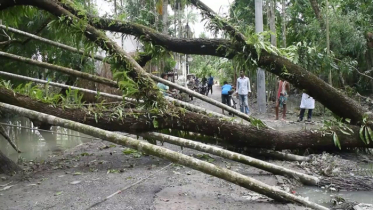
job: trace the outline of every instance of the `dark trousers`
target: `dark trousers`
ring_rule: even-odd
[[[213,93],[212,86],[213,85],[208,84],[208,88],[207,95],[211,89],[211,95]]]
[[[300,121],[302,121],[304,116],[305,112],[306,109],[302,109],[301,108],[299,117]],[[308,118],[306,119],[311,120],[312,114],[313,109],[308,109]]]

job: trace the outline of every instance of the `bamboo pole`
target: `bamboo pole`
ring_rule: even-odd
[[[233,171],[224,168],[218,167],[214,165],[180,153],[141,141],[112,132],[107,131],[94,127],[56,117],[42,113],[2,103],[0,103],[0,109],[19,114],[31,119],[47,123],[55,126],[59,126],[80,132],[118,144],[126,146],[148,154],[167,159],[171,161],[211,175],[220,178],[248,189],[267,196],[278,201],[284,201],[297,203],[318,210],[328,210],[328,208],[309,201],[305,199],[286,192],[279,189]]]
[[[7,72],[0,71],[0,75],[22,80],[27,81],[31,81],[36,83],[45,84],[51,85],[56,87],[69,89],[76,90],[87,93],[96,94],[97,96],[98,92],[97,91],[81,88],[73,86],[66,85],[64,84],[47,81],[20,75],[14,74]],[[111,94],[103,92],[98,93],[103,96],[120,100],[123,100],[123,97],[118,95]],[[135,101],[137,100],[129,98],[125,97],[124,99],[127,101],[137,102]]]
[[[40,41],[66,50],[80,54],[84,56],[85,55],[87,55],[84,51],[64,44],[47,39],[37,36],[33,34],[22,31],[14,28],[5,26],[0,24],[0,28],[15,33]],[[99,55],[94,55],[93,58],[97,60],[103,61],[104,59],[105,58]]]
[[[4,57],[13,60],[21,62],[40,67],[54,70],[70,75],[85,79],[103,84],[107,85],[111,87],[118,87],[116,82],[112,80],[102,77],[82,72],[69,68],[55,65],[43,62],[20,56],[0,51],[0,57]]]
[[[298,179],[304,184],[316,186],[319,182],[319,178],[312,176],[292,170],[254,158],[237,153],[222,149],[218,147],[205,144],[181,138],[163,134],[152,132],[148,132],[139,135],[146,138],[155,139],[160,141],[169,143],[189,148],[208,153],[222,157],[239,162],[261,169],[270,172],[274,174],[283,175]]]

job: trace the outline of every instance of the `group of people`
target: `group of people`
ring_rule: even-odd
[[[244,72],[240,71],[240,76],[237,80],[235,88],[226,81],[225,81],[223,86],[220,88],[222,89],[221,94],[222,103],[231,106],[231,98],[234,92],[238,95],[240,110],[242,113],[249,114],[250,112],[248,102],[248,98],[251,94],[251,87],[249,78],[245,76]],[[290,91],[290,84],[286,81],[279,78],[278,85],[278,89],[276,97],[276,120],[280,119],[279,118],[279,109],[282,108],[283,110],[282,119],[284,120],[286,117],[288,92]],[[297,122],[303,121],[305,110],[308,109],[307,121],[311,121],[312,116],[312,112],[315,107],[315,101],[312,97],[303,92],[300,107],[300,113]],[[168,86],[160,82],[157,85],[164,95],[167,96],[174,94],[170,91]],[[213,91],[212,87],[214,83],[214,79],[210,73],[208,80],[204,77],[202,80],[203,83],[207,81],[208,87],[208,92]],[[161,77],[167,81],[167,74],[162,73]],[[198,78],[196,78],[194,83],[199,83]],[[222,111],[224,115],[224,110],[222,110]]]
[[[210,74],[208,79],[204,76],[202,79],[202,84],[206,84],[207,83],[208,90],[207,88],[207,95],[211,90],[211,95],[213,92],[213,91],[212,87],[214,83],[214,77],[213,79],[212,74]],[[193,83],[194,81],[194,85],[197,86],[199,85],[199,81],[200,82],[198,77],[195,77]],[[193,78],[190,79],[193,80]]]
[[[248,104],[248,98],[251,94],[251,87],[249,78],[245,76],[244,71],[240,71],[240,77],[237,79],[235,91],[233,86],[229,84],[225,81],[222,87],[222,93],[221,98],[223,103],[231,107],[231,102],[230,98],[234,92],[238,95],[239,101],[240,110],[242,113],[249,114],[250,110]],[[276,99],[276,109],[275,107],[276,116],[275,120],[279,120],[279,109],[282,108],[283,110],[282,119],[284,120],[286,117],[286,113],[287,109],[286,105],[287,103],[288,93],[290,90],[290,84],[286,81],[282,79],[278,78],[278,85]],[[315,100],[307,94],[303,92],[300,107],[300,113],[297,122],[303,121],[305,110],[308,109],[307,121],[311,122],[312,115],[312,111],[315,106]],[[222,112],[224,113],[224,109]]]

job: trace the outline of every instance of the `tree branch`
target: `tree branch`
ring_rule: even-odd
[[[321,28],[325,28],[325,24],[323,18],[321,14],[317,0],[309,0],[310,3],[314,11],[315,15],[318,20],[320,24]]]
[[[48,25],[52,20],[51,16],[50,18],[49,16],[40,27],[39,27],[34,34],[37,35],[43,31]],[[23,41],[22,45],[26,45],[32,38],[31,37],[29,38],[24,41]]]

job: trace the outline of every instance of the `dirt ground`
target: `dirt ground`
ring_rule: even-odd
[[[38,163],[32,162],[24,163],[24,168],[29,169],[23,176],[10,177],[0,174],[0,210],[36,209],[85,209],[123,188],[128,188],[91,209],[103,209],[118,210],[127,209],[142,210],[146,209],[169,210],[174,210],[188,209],[192,210],[217,209],[229,209],[233,210],[248,209],[264,210],[291,209],[308,209],[297,205],[278,203],[236,185],[200,172],[154,157],[127,150],[123,147],[99,140],[94,140],[63,152]],[[228,168],[261,181],[270,185],[275,185],[289,192],[293,191],[295,186],[286,178],[273,175],[258,169],[214,156],[208,156],[196,151],[171,145],[165,143],[164,147],[187,154],[202,158],[219,166]],[[305,129],[305,124],[297,124],[291,121],[296,120],[296,116],[291,116],[292,120],[288,121],[274,121],[274,114],[262,116],[267,124],[275,128],[298,129]],[[283,161],[270,161],[279,165],[302,171],[296,164]],[[221,110],[195,99],[192,103],[209,108],[215,111],[221,112]],[[220,88],[215,86],[212,98],[220,100]],[[152,174],[152,176],[140,183],[136,182]],[[308,126],[317,126],[317,122]]]
[[[79,146],[67,151],[62,155],[52,157],[46,162],[37,164],[28,162],[26,168],[33,168],[32,172],[22,178],[1,176],[7,179],[0,181],[0,186],[12,182],[8,185],[13,187],[0,192],[0,209],[86,209],[90,206],[119,190],[127,187],[141,179],[153,174],[150,178],[124,191],[92,209],[157,209],[161,210],[166,209],[261,209],[306,209],[292,204],[279,204],[250,191],[214,177],[176,164],[154,157],[135,153],[127,155],[123,153],[124,148],[120,146],[111,147],[107,142],[96,140]],[[254,178],[271,185],[287,185],[287,180],[252,167],[223,159],[215,156],[208,156],[206,160]],[[201,156],[202,153],[187,149],[165,144],[165,147],[190,155]],[[286,162],[274,161],[286,167]],[[106,149],[101,149],[105,145],[110,147]],[[160,171],[164,166],[169,166]]]

